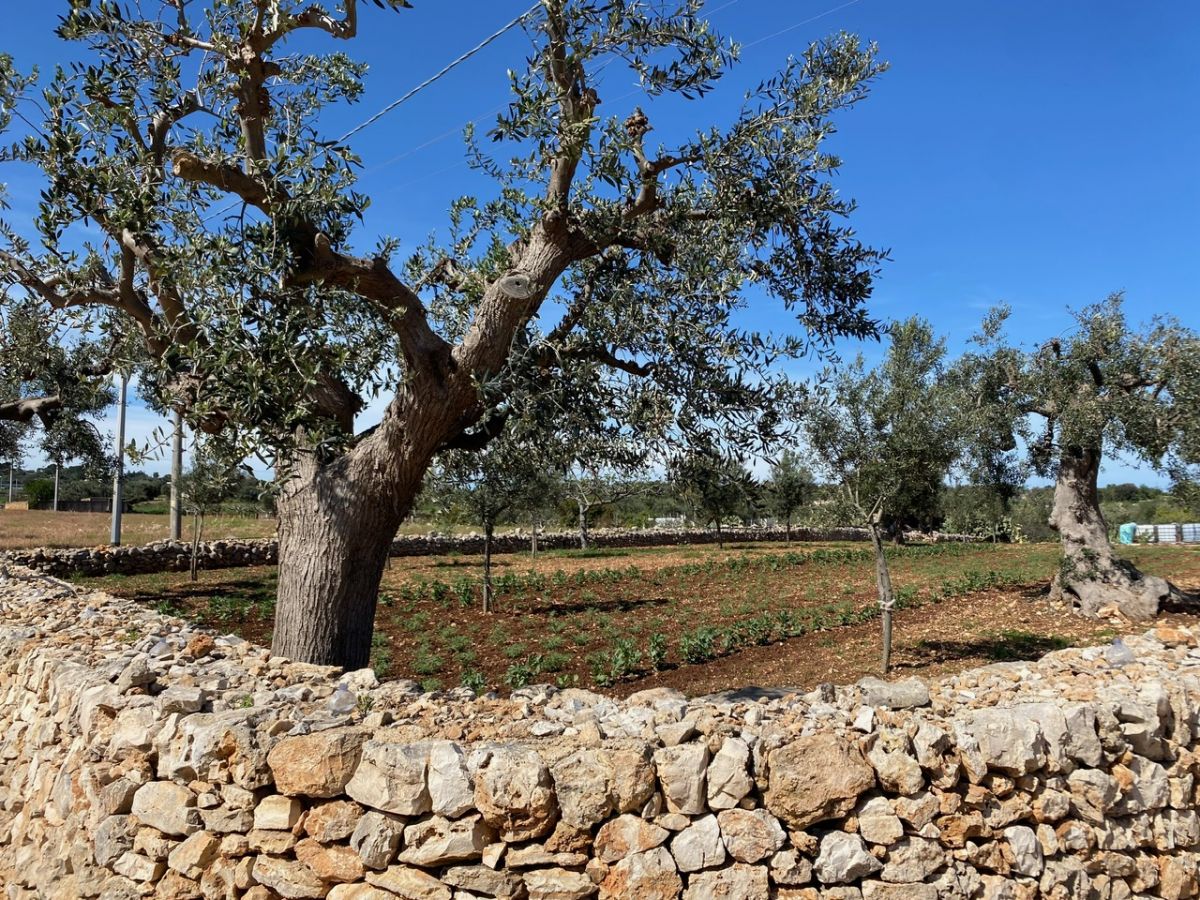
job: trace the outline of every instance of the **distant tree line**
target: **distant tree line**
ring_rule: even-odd
[[[206,488],[206,506],[212,510],[235,515],[256,515],[261,512],[270,512],[269,484],[244,471],[237,471],[234,475],[222,480],[214,490]],[[58,475],[58,494],[60,502],[109,497],[112,491],[112,473],[103,468],[90,465],[61,466]],[[135,512],[150,513],[166,513],[170,488],[169,476],[135,470],[125,472],[123,482],[123,498],[133,506]],[[33,469],[21,469],[14,477],[14,499],[27,502],[32,506],[51,502],[54,495],[55,466],[49,465]],[[7,466],[0,470],[0,501],[7,499]],[[185,483],[201,478],[208,486],[213,480],[206,475],[195,471],[185,472]]]

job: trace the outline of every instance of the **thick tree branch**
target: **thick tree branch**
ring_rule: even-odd
[[[454,259],[444,255],[416,284],[414,289],[419,289],[423,287],[435,284],[442,284],[454,291],[459,291],[464,289],[468,283],[469,277],[458,265]]]
[[[40,419],[44,427],[50,427],[56,415],[63,407],[63,402],[59,394],[43,397],[31,397],[0,403],[0,420],[28,423],[36,416]]]
[[[489,443],[501,435],[510,416],[510,410],[506,409],[494,410],[472,430],[462,430],[445,442],[440,449],[447,450],[459,450],[471,452],[477,452],[486,448]]]
[[[618,357],[615,352],[603,347],[582,346],[563,349],[559,355],[565,358],[588,360],[599,362],[618,370],[639,377],[647,377],[655,371],[654,363],[643,364]]]
[[[202,108],[199,98],[194,92],[189,91],[177,102],[155,114],[150,125],[150,150],[156,165],[156,169],[161,167],[165,158],[168,137],[172,127],[186,117]]]
[[[219,190],[236,195],[248,204],[270,214],[274,200],[284,199],[280,197],[272,198],[259,180],[234,167],[206,160],[186,150],[176,150],[171,155],[172,171],[177,177],[192,183],[206,184]]]
[[[558,118],[558,151],[551,160],[547,191],[547,199],[552,208],[563,209],[568,203],[571,188],[583,151],[591,136],[591,118],[599,100],[595,90],[585,85],[586,74],[579,60],[568,57],[568,29],[561,2],[548,4],[546,15],[546,26],[549,42],[547,61],[549,80],[557,89],[559,113]]]
[[[315,28],[326,32],[336,39],[351,39],[357,34],[357,7],[356,0],[344,0],[345,15],[340,19],[335,18],[320,6],[315,4],[294,15],[281,18],[277,14],[270,30],[262,35],[262,49],[267,49],[293,31],[305,28]]]
[[[314,240],[311,264],[294,275],[290,282],[294,284],[322,283],[343,289],[367,299],[381,311],[398,338],[406,364],[413,370],[426,373],[443,370],[449,362],[450,345],[431,328],[425,308],[418,295],[396,277],[383,258],[367,259],[354,257],[334,251],[326,235],[318,234]]]
[[[362,398],[339,379],[328,374],[320,375],[317,384],[313,387],[312,396],[318,410],[322,415],[336,422],[344,433],[352,433],[354,418],[364,405]]]

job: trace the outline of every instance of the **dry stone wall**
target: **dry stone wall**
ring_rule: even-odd
[[[165,571],[184,571],[190,567],[191,543],[161,541],[143,545],[114,547],[70,548],[43,548],[0,551],[0,559],[58,577],[144,574]],[[592,544],[604,548],[668,546],[725,542],[784,541],[786,536],[783,528],[725,528],[719,536],[715,530],[685,530],[600,529],[589,533]],[[274,565],[277,561],[277,541],[269,539],[201,541],[198,550],[198,568],[215,569],[257,565]],[[428,535],[399,536],[393,543],[390,554],[395,557],[483,553],[483,537],[476,535]],[[793,528],[793,541],[867,541],[866,530],[854,528],[807,529]],[[497,554],[529,550],[529,536],[517,533],[496,536],[493,549]],[[556,532],[539,536],[539,547],[544,550],[579,547],[576,533]],[[971,541],[971,536],[939,534],[912,534],[911,539],[918,542]]]
[[[1059,651],[1039,661],[994,665],[932,683],[876,681],[758,699],[743,692],[694,700],[660,689],[619,701],[588,692],[531,686],[505,698],[421,693],[412,682],[377,683],[372,674],[296,664],[236,638],[211,635],[132,604],[23,571],[0,580],[0,876],[7,898],[329,898],[333,900],[788,898],[795,900],[933,900],[937,898],[1184,898],[1198,896],[1200,653],[1195,632],[1164,627],[1128,641],[1136,660],[1111,666],[1103,648]]]

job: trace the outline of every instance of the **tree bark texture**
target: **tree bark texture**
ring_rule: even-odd
[[[882,632],[882,670],[884,674],[889,673],[892,641],[892,613],[894,605],[894,595],[884,546],[879,524],[873,520],[869,527],[875,559],[878,600],[881,612]]]
[[[1154,619],[1162,602],[1178,592],[1167,580],[1142,574],[1132,563],[1116,556],[1108,536],[1108,529],[1100,508],[1097,484],[1102,451],[1098,446],[1066,448],[1061,453],[1049,526],[1059,533],[1062,549],[1060,568],[1051,585],[1052,598],[1069,604],[1082,615],[1095,617],[1115,610],[1130,620]]]
[[[279,575],[275,627],[272,649],[275,654],[317,664],[340,665],[352,670],[368,666],[378,589],[394,535],[416,492],[415,488],[399,503],[388,502],[372,489],[380,486],[353,467],[335,464],[332,471],[321,470],[312,461],[299,463],[279,501]]]

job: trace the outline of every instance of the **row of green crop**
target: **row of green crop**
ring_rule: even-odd
[[[672,667],[671,658],[676,665],[705,663],[753,646],[762,646],[820,631],[867,622],[879,618],[880,610],[876,604],[857,606],[850,600],[813,607],[769,611],[722,626],[703,626],[685,631],[673,642],[661,631],[650,632],[642,641],[630,636],[617,636],[607,649],[590,653],[587,660],[593,682],[599,686],[608,686]],[[988,589],[1023,583],[1028,579],[1018,574],[993,572],[971,572],[961,577],[944,579],[936,588],[922,591],[910,585],[896,591],[895,609],[909,609]],[[504,681],[511,687],[525,686],[547,670],[539,668],[540,655],[536,655],[509,669]]]
[[[550,573],[532,572],[506,572],[492,578],[496,597],[538,595],[554,589],[581,588],[599,585],[619,585],[631,582],[654,584],[725,573],[736,574],[760,571],[777,572],[793,568],[837,566],[870,561],[874,552],[868,548],[819,548],[811,551],[790,551],[759,556],[743,555],[645,570],[633,564],[618,568],[582,569],[571,572],[558,569]],[[401,585],[394,592],[381,594],[380,601],[384,606],[393,606],[398,599],[410,610],[417,602],[428,601],[444,607],[455,601],[464,608],[472,605],[481,597],[481,577],[465,575],[448,582],[437,579],[419,578]],[[994,551],[993,546],[982,544],[945,543],[894,547],[887,551],[892,558],[916,558],[934,556],[966,557]]]

